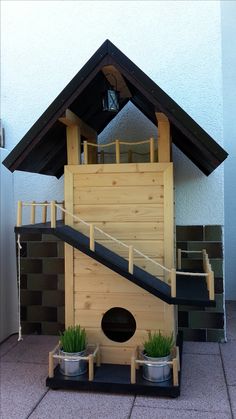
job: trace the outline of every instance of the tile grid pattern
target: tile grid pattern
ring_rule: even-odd
[[[120,395],[54,390],[48,390],[45,386],[45,381],[47,374],[47,353],[55,344],[57,339],[55,336],[31,335],[25,336],[23,342],[17,342],[17,335],[12,336],[0,346],[0,418],[5,419],[40,419],[44,418],[93,419],[129,419],[166,419],[170,418],[197,419],[236,419],[236,302],[227,304],[228,331],[229,341],[222,344],[216,343],[184,342],[183,355],[181,396],[176,399]]]
[[[31,233],[29,234],[21,234],[21,243],[22,247],[21,254],[21,317],[23,334],[32,334],[34,333],[48,335],[57,335],[59,330],[64,330],[64,243],[52,235],[46,235],[39,233]]]
[[[224,323],[224,292],[223,269],[223,256],[222,233],[222,227],[218,225],[210,226],[176,226],[176,249],[180,248],[183,250],[202,250],[203,248],[207,250],[215,276],[215,286],[216,308],[210,308],[179,306],[179,329],[183,331],[184,340],[195,341],[224,342],[225,338]],[[198,253],[182,254],[182,268],[193,271],[202,268],[202,256]]]

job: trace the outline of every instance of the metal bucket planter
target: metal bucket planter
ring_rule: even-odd
[[[85,374],[87,371],[87,362],[83,360],[74,360],[70,358],[73,356],[84,356],[86,351],[85,350],[80,352],[74,353],[70,353],[60,350],[59,354],[67,357],[69,358],[61,359],[60,362],[60,371],[63,375],[70,376],[75,376]]]
[[[171,370],[170,365],[161,364],[159,365],[154,365],[150,363],[151,364],[143,364],[143,378],[149,381],[154,382],[161,382],[169,380],[171,376]],[[170,353],[168,356],[157,358],[149,357],[143,353],[143,359],[146,361],[152,361],[156,362],[171,361],[172,357]]]

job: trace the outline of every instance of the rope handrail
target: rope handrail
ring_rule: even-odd
[[[51,202],[37,202],[37,203],[33,201],[34,202],[22,202],[22,206],[50,206],[51,204]],[[56,202],[56,204],[62,204],[65,202],[61,201],[63,202]],[[60,208],[61,210],[61,207]]]
[[[61,203],[55,201],[51,201],[50,204],[46,203],[36,203],[34,200],[30,203],[22,203],[22,201],[18,201],[17,222],[18,227],[22,225],[22,209],[23,205],[28,205],[34,208],[33,214],[31,214],[31,224],[35,223],[35,206],[40,205],[50,205],[51,211],[51,228],[56,228],[57,208],[64,214],[66,214],[89,228],[89,242],[90,250],[94,251],[95,247],[95,242],[94,233],[96,230],[111,240],[128,249],[128,269],[129,273],[133,274],[134,261],[133,263],[134,252],[136,253],[153,264],[159,267],[170,275],[171,297],[176,298],[176,275],[202,277],[206,277],[207,287],[209,291],[210,299],[214,300],[214,275],[209,262],[209,258],[205,249],[202,250],[204,268],[205,272],[197,273],[199,272],[186,272],[180,271],[175,268],[170,269],[146,255],[139,250],[133,247],[133,245],[128,245],[114,237],[92,223],[87,222],[60,205]],[[178,266],[180,270],[182,268],[179,265],[179,256],[181,260],[182,249],[178,249]],[[196,253],[193,251],[182,251],[185,252]],[[46,222],[46,218],[44,215],[44,222]],[[195,251],[198,253],[201,251]]]
[[[165,271],[170,273],[171,269],[168,268],[146,255],[139,250],[133,247],[133,251],[143,257],[147,260],[151,261],[151,262],[160,267]],[[96,226],[93,228],[110,239],[116,242],[124,247],[129,248],[129,245],[128,245],[111,235],[107,233],[103,230]],[[75,219],[76,219],[84,224],[90,227],[90,223],[85,222],[84,220],[65,209],[60,207],[57,203],[55,206]],[[196,273],[186,272],[176,271],[176,274],[180,275],[197,276],[205,276],[208,274],[204,273]]]
[[[117,140],[122,145],[131,145],[131,146],[135,145],[146,144],[150,143],[150,139],[146,140],[144,140],[133,142],[129,141],[125,141]],[[99,144],[88,142],[86,142],[88,146],[97,147],[97,148],[99,147],[103,148],[111,146],[116,144],[116,140],[113,141],[109,143],[103,144]]]

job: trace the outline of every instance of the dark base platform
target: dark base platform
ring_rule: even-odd
[[[161,383],[153,383],[143,379],[142,376],[142,368],[140,367],[136,374],[136,384],[130,384],[130,366],[126,365],[121,365],[103,364],[99,367],[95,367],[94,381],[88,381],[88,375],[86,374],[74,377],[67,377],[61,374],[58,365],[55,369],[53,378],[47,378],[46,383],[47,386],[53,389],[71,389],[85,391],[107,392],[111,393],[136,394],[176,397],[180,395],[180,386],[173,386],[172,379]]]
[[[95,367],[94,374],[94,381],[88,381],[88,373],[80,376],[72,377],[65,376],[60,373],[59,366],[56,367],[54,371],[54,378],[46,378],[46,385],[53,389],[65,389],[85,391],[91,391],[112,393],[127,394],[146,395],[170,397],[174,398],[180,396],[181,369],[179,373],[179,385],[174,387],[172,376],[170,380],[160,383],[156,383],[150,382],[142,378],[142,369],[141,365],[137,371],[136,369],[136,384],[130,384],[130,365],[123,365],[103,364],[99,367]],[[180,360],[180,364],[182,368],[182,351],[183,337],[180,331],[177,338],[177,344],[179,348]]]

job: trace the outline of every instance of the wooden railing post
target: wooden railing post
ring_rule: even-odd
[[[129,268],[129,273],[133,274],[133,252],[134,254],[133,249],[133,245],[130,245],[129,248],[129,262],[128,260],[129,265],[128,270]]]
[[[171,282],[171,297],[174,298],[176,297],[176,270],[177,269],[173,268],[172,267],[170,276]]]
[[[92,224],[90,224],[90,250],[93,251],[95,250],[95,246],[94,233],[94,225]]]
[[[51,201],[50,208],[51,206],[51,228],[55,228],[56,226],[56,210],[55,201]]]
[[[152,136],[150,139],[150,162],[153,163],[154,161],[154,152],[155,154],[154,147],[154,139]]]
[[[46,205],[43,205],[42,210],[42,223],[46,223],[47,221],[47,206],[48,202],[46,201],[44,201],[44,204]]]
[[[116,163],[119,164],[120,162],[120,144],[119,140],[117,140],[115,141],[116,145]]]
[[[132,163],[132,149],[129,149],[128,152],[128,163]]]
[[[178,386],[178,359],[176,358],[174,358],[172,362],[173,362],[173,382],[174,386]]]
[[[32,201],[31,209],[30,224],[35,224],[35,218],[36,208],[35,201]]]
[[[22,224],[22,201],[18,201],[17,214],[17,227],[21,226]]]
[[[177,252],[177,263],[178,269],[181,269],[182,265],[181,259],[182,255],[181,249],[178,249]]]
[[[88,162],[88,146],[87,141],[85,141],[83,142],[84,148],[84,164],[86,164],[87,166]]]
[[[212,270],[211,269],[208,273],[208,284],[209,298],[210,300],[214,300],[215,296],[214,287],[214,274]]]
[[[104,150],[101,150],[100,153],[100,163],[103,164],[104,164]]]
[[[93,354],[91,354],[88,356],[89,362],[88,360],[89,366],[89,381],[93,381],[94,377],[94,359]]]

